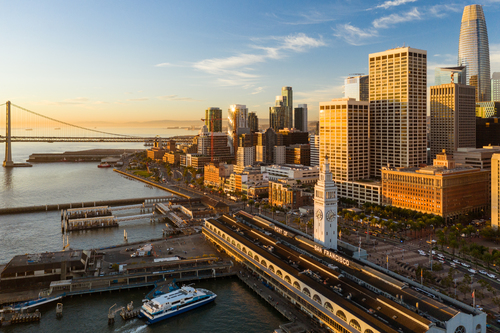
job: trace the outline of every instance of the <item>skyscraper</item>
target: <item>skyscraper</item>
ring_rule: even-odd
[[[282,96],[276,96],[275,105],[275,106],[269,108],[269,115],[270,127],[276,132],[286,127],[285,124],[285,112],[284,99],[286,99]]]
[[[297,108],[294,109],[295,126],[294,127],[299,130],[303,132],[307,132],[308,130],[308,113],[307,104],[299,104]]]
[[[491,85],[491,100],[494,101],[500,101],[500,72],[495,72],[492,74]]]
[[[280,95],[284,98],[282,99],[284,108],[284,124],[285,128],[293,128],[293,94],[292,87],[282,87],[282,95]]]
[[[359,75],[357,76],[352,76],[345,79],[343,89],[344,87],[344,97],[349,98],[353,98],[358,101],[369,101],[369,75]]]
[[[248,115],[248,125],[250,129],[250,131],[255,132],[259,131],[258,118],[255,112],[250,112]]]
[[[209,132],[222,132],[222,111],[220,108],[216,107],[209,107],[205,112],[205,125],[206,125]],[[214,127],[212,130],[212,122]]]
[[[417,167],[426,162],[427,142],[426,144],[427,62],[427,51],[406,47],[401,47],[369,55],[370,105],[370,176],[381,177],[381,168],[390,164],[391,167]]]
[[[490,62],[489,46],[487,30],[482,5],[470,5],[465,7],[462,18],[459,42],[458,59],[458,65],[467,67],[467,79],[466,83],[476,87],[476,101],[491,101]]]
[[[430,130],[430,157],[432,161],[444,148],[450,155],[459,148],[476,147],[476,132],[475,87],[453,83],[449,83],[430,87],[430,119],[431,123]]]
[[[243,133],[242,129],[246,129],[249,133],[247,121],[248,114],[248,110],[245,105],[234,104],[236,105],[231,105],[228,111],[228,144],[231,149],[231,154],[236,154],[237,150],[238,142],[238,136]]]
[[[466,66],[459,66],[455,67],[435,67],[435,84],[433,85],[438,85],[451,83],[466,84]]]

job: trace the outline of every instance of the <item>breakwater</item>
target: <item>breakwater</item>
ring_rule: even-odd
[[[156,200],[160,201],[164,199],[170,198],[172,196],[163,196],[159,197],[144,197],[140,198],[120,199],[109,200],[91,201],[71,203],[53,204],[41,205],[37,205],[20,207],[2,208],[0,210],[0,215],[11,214],[15,214],[35,212],[60,210],[65,209],[80,208],[102,206],[108,206],[125,205],[138,204],[149,201],[152,203],[156,201]]]

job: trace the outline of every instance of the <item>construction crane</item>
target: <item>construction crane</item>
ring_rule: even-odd
[[[211,130],[211,161],[213,164],[214,158],[214,137],[214,124],[213,122],[217,120],[223,120],[223,118],[210,118]],[[201,121],[205,122],[209,119],[203,119],[202,117]]]

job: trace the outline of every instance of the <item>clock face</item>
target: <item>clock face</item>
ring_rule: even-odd
[[[335,214],[334,216],[334,211],[331,210],[327,212],[326,217],[329,222],[332,222],[334,220]]]
[[[321,209],[318,209],[316,212],[316,217],[319,218],[317,219],[321,221],[323,218],[323,213]]]

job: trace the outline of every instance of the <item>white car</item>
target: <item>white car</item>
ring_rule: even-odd
[[[476,270],[472,269],[468,269],[468,270],[471,274],[475,274],[476,272]]]
[[[487,276],[493,279],[497,278],[496,277],[494,274],[490,273],[488,273]]]
[[[479,273],[485,275],[487,275],[487,272],[483,270],[479,270]]]
[[[433,249],[431,252],[434,256],[436,253]]]
[[[439,253],[439,254],[436,255],[440,258],[443,258],[444,260],[444,255],[443,255]]]
[[[454,259],[453,262],[457,264],[462,264],[456,259]]]
[[[442,259],[438,260],[439,262],[443,264],[447,263],[443,260]]]
[[[457,265],[454,263],[450,263],[450,265],[451,267],[456,268]]]
[[[428,255],[424,252],[419,252],[419,254],[423,256],[427,256]]]
[[[467,268],[471,267],[469,264],[465,263],[461,263],[462,266]]]

